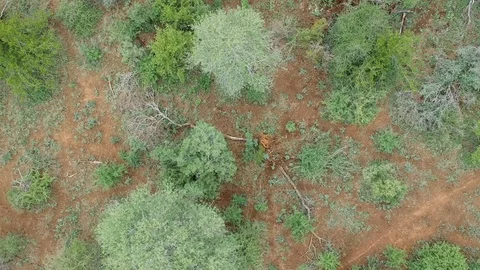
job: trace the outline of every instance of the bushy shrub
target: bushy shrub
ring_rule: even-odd
[[[366,124],[373,120],[378,111],[376,102],[385,97],[388,92],[401,85],[412,89],[416,88],[415,75],[417,68],[413,61],[416,39],[412,33],[405,33],[401,35],[391,30],[388,21],[388,14],[376,5],[363,4],[349,12],[340,16],[330,31],[329,41],[334,55],[331,66],[331,71],[333,75],[334,89],[326,101],[326,115],[330,120],[356,124]]]
[[[66,243],[64,248],[54,257],[47,263],[46,268],[48,270],[63,270],[67,269],[72,270],[94,270],[100,268],[100,251],[98,247],[94,245],[81,240],[76,238],[71,240]]]
[[[215,209],[208,206],[196,203],[175,193],[167,191],[158,194],[150,195],[148,188],[142,188],[130,194],[127,198],[109,206],[106,210],[95,231],[97,240],[102,249],[103,258],[102,263],[107,269],[187,269],[192,267],[200,269],[238,269],[237,263],[240,255],[237,251],[238,245],[234,236],[228,235],[223,221]]]
[[[221,184],[227,182],[231,181],[237,169],[233,155],[229,149],[223,135],[214,127],[203,122],[198,122],[188,135],[179,146],[173,146],[169,145],[157,148],[153,153],[153,157],[161,161],[165,169],[164,176],[164,181],[178,187],[182,187],[195,193],[202,197],[213,199],[218,196],[218,190]]]
[[[157,22],[159,14],[159,11],[153,7],[153,0],[149,0],[142,3],[136,2],[128,9],[128,13],[126,17],[127,18],[115,20],[112,24],[109,29],[110,33],[110,40],[113,41],[122,42],[127,41],[133,43],[138,34],[142,32],[155,32],[155,27],[154,27]]]
[[[288,121],[285,127],[288,132],[291,133],[295,132],[297,129],[296,130],[296,125],[294,121]]]
[[[298,156],[299,163],[297,169],[301,176],[315,182],[323,182],[328,172],[342,178],[349,178],[357,168],[357,167],[352,157],[347,153],[346,148],[342,148],[336,147],[333,143],[329,133],[322,133],[316,138],[314,143],[308,144],[302,147],[301,151]]]
[[[339,253],[333,250],[329,250],[320,254],[317,261],[317,266],[322,270],[337,270],[340,266],[340,258]]]
[[[80,45],[80,52],[83,56],[84,58],[85,66],[89,69],[95,69],[100,67],[103,57],[104,54],[102,50],[98,44],[88,44],[84,43]]]
[[[310,28],[306,28],[299,30],[295,37],[295,41],[297,42],[299,46],[306,49],[306,54],[307,58],[315,62],[318,61],[323,52],[323,47],[322,45],[324,36],[324,32],[329,23],[323,18],[316,21]]]
[[[231,204],[231,205],[227,207],[223,213],[223,215],[225,222],[230,224],[236,227],[240,226],[243,222],[244,221],[243,210],[239,205],[235,204]]]
[[[142,59],[146,54],[146,50],[144,47],[140,46],[135,43],[131,41],[125,40],[120,45],[119,51],[122,56],[122,62],[130,66],[131,67],[135,67],[140,63]]]
[[[120,157],[125,161],[128,166],[133,168],[137,168],[141,166],[143,162],[142,158],[147,149],[146,143],[136,139],[133,139],[129,141],[130,148],[129,151],[124,151],[120,152]]]
[[[399,149],[402,145],[401,138],[390,128],[386,128],[388,129],[381,130],[375,133],[372,137],[372,139],[377,150],[378,150],[385,153],[392,154],[395,149]]]
[[[175,28],[183,31],[187,31],[191,30],[192,25],[196,19],[197,19],[208,11],[208,7],[203,0],[155,0],[154,8],[158,9],[160,11],[159,20],[160,24],[165,25],[171,26]]]
[[[404,198],[407,191],[407,187],[406,184],[400,181],[395,178],[396,172],[394,165],[387,163],[374,162],[364,169],[362,173],[363,179],[360,191],[360,196],[363,200],[374,203],[385,208],[391,208],[399,205]]]
[[[460,247],[455,245],[444,242],[440,242],[432,244],[425,244],[418,250],[416,252],[414,260],[409,264],[409,269],[415,270],[438,269],[449,269],[464,270],[468,269],[468,267],[465,256],[462,253]]]
[[[20,255],[25,249],[28,243],[28,241],[23,237],[19,235],[13,234],[9,234],[3,237],[0,237],[0,267],[2,264],[6,264],[12,261]]]
[[[18,209],[34,210],[43,206],[47,203],[51,196],[51,188],[54,178],[50,176],[46,173],[38,170],[33,170],[23,177],[14,181],[12,186],[7,195],[8,200],[12,206]]]
[[[123,177],[126,172],[126,168],[123,164],[107,163],[106,163],[101,165],[96,169],[95,173],[97,180],[96,178],[96,183],[102,187],[106,189],[107,189],[111,188],[115,186],[121,181]]]
[[[192,44],[192,33],[180,31],[172,27],[168,26],[166,28],[157,30],[155,41],[150,45],[151,52],[151,56],[149,65],[153,65],[158,76],[166,83],[185,82],[186,76],[186,65],[185,60],[187,55],[190,51]]]
[[[386,259],[386,263],[385,264],[388,268],[393,269],[401,269],[406,266],[407,260],[406,262],[407,254],[404,250],[400,249],[394,247],[389,245],[383,253]]]
[[[302,242],[304,238],[306,235],[314,230],[312,223],[305,214],[301,212],[296,209],[294,209],[293,213],[292,213],[286,217],[285,222],[285,227],[287,227],[291,232],[293,238],[298,242]]]
[[[256,222],[246,222],[235,231],[234,235],[239,245],[239,256],[238,269],[246,269],[259,270],[264,269],[264,263],[263,256],[266,244],[264,235],[266,231],[264,224]]]
[[[23,98],[28,98],[34,101],[41,101],[47,99],[58,86],[58,69],[61,47],[61,43],[49,26],[47,14],[39,11],[28,17],[21,17],[16,15],[0,20],[0,80],[4,80],[15,94]]]
[[[228,11],[219,10],[215,13],[205,17],[193,26],[195,36],[193,50],[189,61],[194,65],[199,65],[204,73],[213,73],[221,93],[228,97],[238,97],[242,89],[248,86],[258,92],[268,92],[272,83],[272,76],[280,60],[280,55],[273,47],[270,33],[265,29],[263,20],[258,12],[253,9],[236,9]]]
[[[244,161],[248,162],[253,161],[258,164],[260,164],[264,161],[265,157],[265,151],[261,145],[259,144],[258,139],[254,138],[251,132],[246,132],[245,135],[246,140],[244,154],[243,152],[243,157]]]
[[[82,38],[86,38],[93,35],[96,27],[103,14],[101,10],[93,5],[90,1],[86,0],[62,0],[59,5],[57,11],[57,15],[60,20],[64,23],[66,27],[76,35]]]

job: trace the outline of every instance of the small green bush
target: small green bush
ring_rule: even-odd
[[[409,269],[414,270],[443,269],[468,270],[468,265],[465,257],[462,253],[460,247],[455,245],[444,242],[439,242],[432,244],[425,244],[418,250],[416,252],[414,260],[409,264]]]
[[[260,196],[256,198],[256,202],[254,206],[254,209],[259,212],[266,212],[268,209],[268,202],[264,196]]]
[[[51,196],[51,188],[54,178],[49,176],[47,173],[41,172],[38,170],[33,170],[23,177],[14,181],[12,188],[8,191],[7,196],[8,200],[12,206],[18,209],[34,210],[43,206],[47,203]]]
[[[23,18],[17,15],[11,16],[0,20],[0,80],[5,81],[13,93],[23,98],[27,98],[33,101],[43,101],[49,98],[58,85],[59,79],[58,69],[61,57],[61,42],[50,27],[48,21],[49,17],[47,13],[39,11],[28,17]]]
[[[386,259],[386,263],[385,264],[388,268],[393,269],[403,269],[405,266],[407,262],[406,257],[407,259],[407,254],[404,250],[400,249],[394,247],[389,245],[383,253]]]
[[[132,168],[136,168],[140,167],[143,163],[143,156],[147,150],[147,148],[146,143],[143,142],[139,140],[133,139],[129,141],[130,149],[129,151],[121,151],[120,153],[120,157],[125,161],[128,166]]]
[[[288,121],[285,127],[288,132],[291,133],[295,132],[297,130],[296,125],[294,121]]]
[[[401,138],[390,128],[382,130],[381,130],[376,133],[371,137],[374,142],[376,149],[380,151],[385,153],[392,154],[395,149],[400,149],[402,145]]]
[[[333,250],[329,250],[320,254],[317,261],[317,266],[322,270],[337,270],[340,266],[340,258],[339,253]]]
[[[360,196],[363,200],[374,203],[385,208],[391,208],[399,205],[404,198],[407,191],[407,185],[395,178],[396,170],[393,164],[386,163],[382,163],[374,162],[367,167],[362,171],[363,179],[360,191]]]
[[[58,18],[64,23],[66,27],[76,35],[82,38],[86,38],[92,36],[94,33],[97,25],[103,14],[102,10],[94,6],[90,1],[86,0],[62,0],[59,5],[57,12]]]
[[[106,189],[108,189],[113,187],[117,185],[122,179],[126,172],[126,167],[122,164],[108,163],[100,165],[96,170],[95,173],[97,179],[96,182],[97,184]]]
[[[104,54],[102,50],[98,44],[88,44],[84,43],[80,45],[80,52],[83,56],[84,58],[85,66],[89,69],[95,69],[100,67],[103,57]]]
[[[166,145],[155,149],[151,156],[161,162],[165,170],[163,176],[164,181],[176,187],[183,188],[201,197],[212,199],[218,197],[218,190],[221,184],[227,182],[231,181],[237,169],[233,155],[229,149],[224,137],[215,127],[203,122],[198,122],[188,135],[179,146]]]
[[[258,139],[254,138],[251,132],[246,132],[245,135],[246,140],[244,153],[243,154],[243,160],[247,162],[253,161],[258,164],[260,164],[264,161],[265,157],[265,152],[262,146],[259,144]]]
[[[293,213],[292,213],[286,217],[285,222],[285,227],[287,227],[291,232],[294,239],[298,242],[302,242],[304,238],[306,235],[314,230],[312,223],[305,214],[301,212],[296,209],[294,209]]]
[[[232,197],[232,203],[241,207],[243,207],[247,205],[248,204],[248,200],[246,196],[242,195],[240,195],[234,194]]]
[[[163,25],[167,25],[183,31],[187,31],[191,30],[192,24],[199,18],[208,11],[208,7],[203,0],[155,0],[154,8],[160,10],[159,23]]]
[[[243,211],[241,207],[239,205],[235,204],[231,204],[231,205],[227,207],[223,213],[223,216],[226,223],[230,223],[232,225],[236,227],[240,226],[243,222],[244,220]]]
[[[92,270],[100,268],[100,252],[99,248],[95,245],[90,244],[84,241],[75,238],[75,239],[68,241],[63,249],[60,253],[49,261],[46,266],[46,270],[63,270],[67,269],[72,270]]]
[[[239,96],[243,88],[248,87],[256,91],[264,93],[269,91],[272,84],[272,76],[281,60],[280,54],[275,51],[272,44],[271,35],[265,28],[261,14],[253,9],[237,9],[228,11],[219,10],[211,15],[205,17],[193,26],[195,36],[193,50],[189,61],[194,65],[199,65],[204,73],[212,73],[215,77],[216,81],[219,86],[219,91],[227,97],[234,98]]]
[[[25,249],[28,243],[28,242],[24,237],[14,234],[9,234],[4,237],[0,237],[0,267],[3,264],[9,263],[19,256]]]
[[[165,27],[167,28],[157,30],[155,41],[150,45],[152,57],[150,59],[150,65],[154,66],[157,74],[163,81],[168,83],[185,82],[186,78],[186,68],[185,59],[192,46],[192,34],[187,32],[183,32],[169,26]]]

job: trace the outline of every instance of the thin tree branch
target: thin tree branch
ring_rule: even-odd
[[[242,141],[246,142],[247,141],[246,138],[244,138],[236,137],[225,134],[223,134],[225,138],[235,141]]]
[[[9,2],[11,1],[9,0],[5,0],[5,2],[1,12],[0,13],[0,19],[2,18]]]
[[[306,203],[304,198],[298,189],[295,184],[288,175],[282,166],[280,166],[280,169],[283,174],[287,179],[294,189],[301,202],[303,207],[307,210],[307,214],[309,221],[311,218],[311,210]]]

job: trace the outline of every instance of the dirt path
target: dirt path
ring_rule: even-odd
[[[391,244],[403,248],[411,249],[418,240],[427,240],[436,233],[438,228],[443,222],[448,221],[451,215],[462,215],[454,211],[447,211],[447,207],[452,207],[452,203],[464,194],[464,192],[473,190],[480,187],[480,182],[476,173],[470,173],[462,178],[460,186],[433,195],[433,199],[429,200],[423,202],[421,207],[414,211],[407,219],[400,215],[391,222],[392,226],[383,230],[384,234],[378,238],[367,238],[367,241],[357,244],[358,248],[351,253],[344,257],[343,269],[347,269],[353,265],[365,260],[367,256],[381,252],[387,245]]]

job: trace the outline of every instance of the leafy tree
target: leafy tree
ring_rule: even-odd
[[[8,263],[14,260],[18,255],[24,251],[27,245],[28,241],[23,237],[19,235],[13,234],[9,234],[4,237],[0,237],[0,268],[4,264]]]
[[[386,258],[386,266],[390,268],[391,269],[401,269],[406,265],[407,261],[406,262],[407,255],[405,251],[401,249],[399,249],[389,245],[383,253]]]
[[[301,212],[296,209],[294,209],[293,213],[287,216],[285,220],[285,225],[291,232],[294,239],[298,242],[302,242],[304,238],[306,235],[314,230],[312,223],[305,214]]]
[[[122,179],[125,173],[126,173],[126,169],[124,165],[122,164],[108,163],[100,165],[96,170],[95,173],[97,180],[97,184],[106,189],[112,188],[118,184]]]
[[[222,183],[231,181],[237,169],[232,152],[228,148],[227,144],[222,134],[212,126],[203,122],[198,122],[187,137],[182,142],[179,146],[174,147],[170,146],[160,147],[154,151],[153,156],[160,161],[161,161],[165,169],[164,176],[164,181],[178,187],[182,187],[197,194],[202,197],[213,199],[218,196],[218,189]]]
[[[52,92],[58,85],[58,59],[60,55],[61,47],[61,43],[49,26],[48,21],[48,15],[44,12],[39,11],[28,17],[22,17],[15,15],[0,20],[0,80],[4,80],[15,94],[23,98],[28,98],[34,101],[41,101],[46,99],[51,96]]]
[[[63,270],[67,269],[72,270],[94,270],[100,268],[100,254],[98,246],[93,245],[79,239],[75,238],[74,240],[68,241],[58,255],[54,257],[47,263],[46,268],[48,270]]]
[[[402,84],[412,89],[416,88],[415,78],[416,66],[414,62],[414,46],[417,40],[413,34],[407,33],[400,35],[392,30],[388,22],[388,14],[377,6],[362,3],[360,6],[349,12],[340,16],[332,28],[329,38],[332,47],[332,51],[335,56],[332,61],[331,69],[334,79],[334,90],[326,102],[326,116],[332,120],[348,123],[361,124],[369,123],[376,115],[378,111],[376,103],[381,99],[394,87]]]
[[[192,33],[181,31],[169,26],[165,27],[167,28],[157,30],[155,41],[151,45],[151,55],[148,65],[155,69],[157,75],[167,83],[184,82],[186,78],[186,66],[184,61],[192,46]],[[152,84],[156,82],[151,80],[156,79],[154,76],[150,76],[152,79],[149,78],[145,80],[148,83]]]
[[[18,209],[22,209],[33,210],[37,208],[41,208],[45,204],[47,203],[51,196],[51,186],[54,180],[54,178],[50,176],[46,173],[38,170],[33,170],[23,177],[14,181],[12,188],[8,191],[7,196],[8,200],[12,206]]]
[[[271,39],[271,34],[265,29],[263,20],[258,12],[252,9],[236,9],[228,11],[219,10],[215,13],[205,17],[193,26],[195,35],[194,40],[194,45],[190,60],[194,65],[199,65],[204,73],[212,73],[215,77],[221,92],[228,97],[238,97],[244,87],[249,87],[256,91],[264,93],[270,89],[272,82],[272,76],[281,58],[278,52],[274,50]]]
[[[176,193],[168,191],[157,194],[151,195],[147,188],[141,188],[130,195],[125,199],[107,208],[95,231],[97,240],[101,247],[104,256],[103,263],[107,269],[238,269],[236,264],[238,244],[233,236],[228,235],[223,220],[213,208],[200,204],[195,203]]]
[[[339,253],[333,250],[328,250],[328,251],[321,253],[317,261],[317,265],[319,266],[321,270],[335,270],[339,268],[340,266],[340,258]]]
[[[425,270],[448,269],[464,270],[468,269],[468,265],[465,257],[462,253],[460,247],[449,243],[443,242],[437,242],[439,243],[428,244],[424,244],[420,249],[416,251],[415,258],[409,265],[409,269],[416,270]]]
[[[94,6],[91,1],[85,0],[62,0],[58,8],[57,13],[58,18],[64,23],[66,27],[70,30],[76,35],[82,38],[86,38],[93,35],[96,27],[103,14],[102,10]]]
[[[406,184],[400,181],[395,178],[396,171],[394,165],[387,163],[374,163],[363,169],[363,180],[360,191],[360,195],[362,199],[379,205],[386,208],[391,208],[398,205],[403,199],[407,191],[407,187]]]

